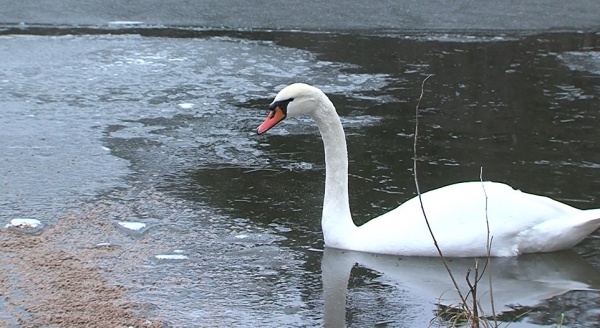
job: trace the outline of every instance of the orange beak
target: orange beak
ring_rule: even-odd
[[[257,129],[257,134],[262,134],[270,129],[274,126],[281,121],[286,118],[286,115],[282,109],[278,106],[271,110],[270,111],[265,120]]]

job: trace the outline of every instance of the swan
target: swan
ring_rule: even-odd
[[[551,252],[568,249],[576,245],[600,226],[600,209],[581,210],[543,196],[522,192],[502,183],[492,182],[471,181],[457,183],[426,192],[421,195],[427,218],[444,256],[459,257],[486,256],[488,235],[486,216],[489,222],[491,242],[490,256],[507,257],[527,253]],[[267,118],[256,128],[259,135],[264,133],[286,118],[308,115],[316,122],[323,140],[326,166],[325,189],[321,221],[324,242],[326,247],[373,253],[412,256],[439,256],[426,224],[418,197],[412,198],[394,209],[359,226],[354,225],[350,212],[348,190],[348,159],[345,135],[340,119],[332,102],[319,88],[302,83],[294,83],[283,88],[270,104]]]

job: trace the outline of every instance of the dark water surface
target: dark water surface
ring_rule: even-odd
[[[0,218],[35,217],[49,223],[86,202],[106,204],[123,209],[107,215],[107,220],[141,221],[154,228],[145,230],[157,244],[187,256],[187,260],[149,260],[138,270],[115,278],[130,286],[138,301],[152,305],[149,315],[164,319],[173,326],[298,327],[346,324],[351,327],[424,327],[435,317],[437,298],[450,289],[443,268],[429,259],[401,259],[349,253],[311,251],[323,247],[319,221],[324,179],[322,144],[317,130],[308,119],[288,120],[261,137],[254,133],[275,93],[286,84],[300,81],[316,85],[329,94],[342,118],[348,138],[350,166],[350,199],[355,221],[360,224],[394,207],[416,194],[411,170],[415,107],[423,78],[429,74],[422,102],[418,161],[421,191],[465,180],[478,180],[482,168],[484,179],[502,181],[524,191],[548,196],[580,208],[599,208],[600,166],[600,34],[591,32],[534,34],[362,33],[339,34],[331,33],[147,30],[79,33],[75,30],[33,30],[28,36],[9,31],[0,36],[0,173]],[[501,317],[515,327],[551,326],[564,313],[569,327],[596,327],[600,294],[580,289],[599,287],[600,245],[597,232],[569,253],[496,260],[498,308],[507,312]],[[344,284],[350,276],[346,311],[342,305]],[[134,282],[142,279],[158,282],[152,290]],[[456,270],[464,270],[473,263],[455,260]]]

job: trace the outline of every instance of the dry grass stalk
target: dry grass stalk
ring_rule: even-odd
[[[481,323],[486,327],[490,327],[490,322],[487,320],[480,320],[479,315],[480,304],[477,301],[477,283],[482,278],[485,271],[489,269],[488,273],[490,289],[491,307],[494,323],[493,327],[498,327],[494,308],[492,284],[491,265],[491,246],[492,240],[490,233],[487,208],[488,204],[488,198],[482,178],[482,168],[480,171],[480,179],[485,196],[485,211],[487,230],[487,242],[486,242],[487,256],[486,263],[480,276],[479,271],[479,259],[475,258],[475,271],[473,284],[470,280],[470,268],[466,276],[467,283],[470,289],[469,293],[474,303],[469,307],[467,300],[463,295],[449,266],[437,242],[437,240],[428,220],[422,199],[418,180],[417,167],[417,145],[419,129],[419,107],[424,94],[424,88],[425,82],[434,75],[428,75],[422,82],[420,95],[417,101],[415,116],[415,128],[413,148],[413,173],[415,185],[422,212],[428,229],[440,258],[460,298],[466,320],[471,323],[472,328],[479,328]],[[481,315],[485,315],[482,310]]]
[[[434,75],[429,74],[422,82],[420,95],[417,101],[415,116],[415,128],[413,148],[413,174],[417,193],[423,215],[434,244],[441,259],[460,298],[463,305],[466,304],[466,300],[462,294],[458,285],[438,244],[428,219],[426,213],[422,199],[418,181],[417,166],[417,146],[419,127],[419,107],[424,94],[424,86],[426,81]],[[465,307],[465,310],[469,315],[471,311]]]

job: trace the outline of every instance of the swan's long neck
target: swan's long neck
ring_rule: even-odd
[[[310,115],[315,121],[320,131],[324,145],[326,172],[325,191],[322,218],[322,227],[325,243],[328,247],[347,248],[344,245],[350,241],[357,227],[352,221],[349,204],[348,191],[348,160],[346,140],[342,125],[334,107],[330,100],[324,94],[322,99],[318,103],[319,108]]]

